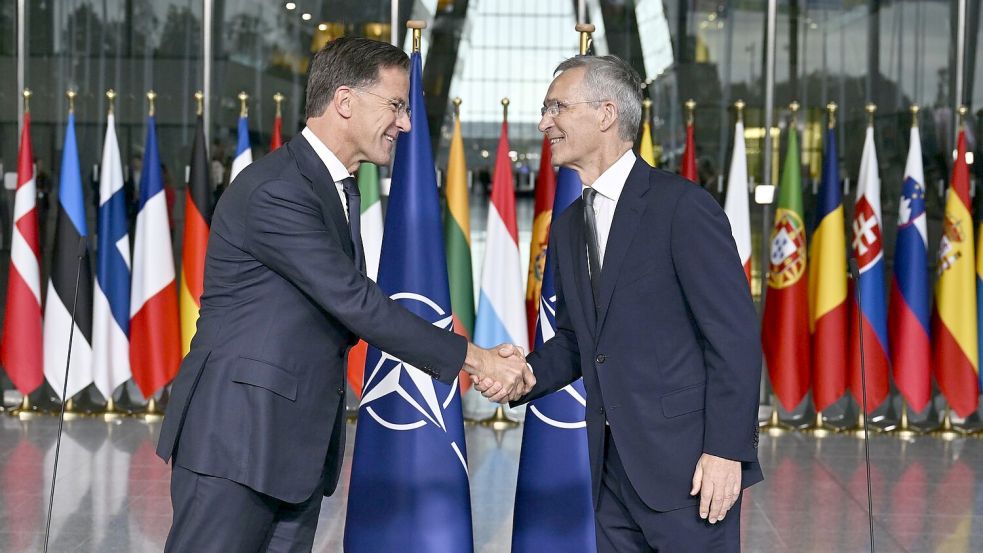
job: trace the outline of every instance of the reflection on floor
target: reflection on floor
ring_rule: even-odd
[[[170,523],[169,470],[153,453],[158,427],[133,418],[109,423],[91,418],[66,422],[56,494],[50,551],[55,552],[160,552]],[[862,441],[841,434],[820,439],[799,433],[774,437],[762,435],[759,452],[767,480],[746,494],[743,523],[744,552],[851,552],[869,551]],[[983,552],[983,440],[969,438],[948,442],[927,436],[905,442],[892,436],[872,436],[871,452],[877,552]],[[16,553],[41,550],[58,420],[50,416],[24,422],[5,416],[0,417],[0,551]],[[476,553],[502,553],[508,551],[521,428],[500,434],[481,427],[469,427],[468,432]],[[324,501],[314,552],[341,552],[351,440],[340,492]]]

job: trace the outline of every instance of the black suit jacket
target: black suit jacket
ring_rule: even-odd
[[[758,322],[745,276],[725,213],[706,191],[679,176],[653,169],[639,159],[631,170],[616,208],[603,261],[599,314],[596,318],[588,273],[582,198],[561,214],[552,225],[549,248],[557,294],[557,331],[555,337],[528,356],[538,384],[522,402],[550,393],[583,376],[587,394],[586,418],[594,497],[597,502],[603,459],[606,420],[634,489],[650,508],[662,512],[699,503],[689,493],[696,463],[703,452],[742,462],[744,487],[763,479],[757,460],[757,412],[761,362]]]
[[[467,343],[464,338],[437,328],[394,303],[355,267],[349,228],[332,177],[307,140],[301,136],[246,168],[223,195],[213,215],[206,260],[204,293],[195,337],[173,385],[157,449],[158,456],[196,472],[226,478],[287,502],[301,502],[319,491],[329,496],[336,487],[344,450],[344,407],[346,354],[358,336],[447,383],[452,383],[463,365]]]

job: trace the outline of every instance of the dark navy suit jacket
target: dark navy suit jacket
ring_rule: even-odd
[[[435,327],[392,302],[374,283],[356,269],[350,232],[331,174],[305,138],[299,137],[246,168],[223,195],[214,213],[207,252],[204,289],[197,332],[172,389],[158,445],[157,455],[195,472],[229,479],[278,499],[296,504],[318,493],[331,494],[337,485],[344,449],[344,406],[346,354],[358,336],[449,384],[462,368],[467,345],[466,339]]]
[[[587,261],[582,199],[576,201],[553,222],[549,247],[557,295],[557,335],[528,356],[538,383],[522,403],[550,393],[583,376],[587,394],[586,420],[595,505],[602,472],[606,420],[633,488],[650,508],[662,512],[699,503],[689,492],[697,461],[703,452],[742,462],[744,487],[763,479],[757,460],[757,412],[761,362],[758,322],[747,282],[725,213],[705,190],[676,175],[653,169],[639,159],[631,170],[615,210],[602,267],[599,315],[595,317]]]

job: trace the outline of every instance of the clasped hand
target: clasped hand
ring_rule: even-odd
[[[508,344],[503,344],[487,350],[469,344],[465,369],[470,375],[476,389],[492,401],[499,403],[517,400],[528,393],[537,382],[525,360],[525,353],[521,347]]]

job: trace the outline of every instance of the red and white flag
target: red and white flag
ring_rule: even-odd
[[[728,188],[725,200],[724,210],[729,220],[736,245],[749,285],[751,277],[751,256],[752,252],[748,195],[748,180],[746,151],[745,147],[743,122],[739,119],[735,125],[734,144],[728,180]]]

